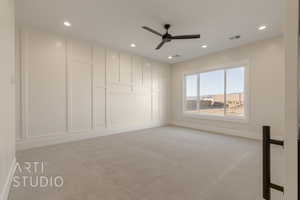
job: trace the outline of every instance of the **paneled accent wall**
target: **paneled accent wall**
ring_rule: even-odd
[[[66,38],[52,34],[29,29],[23,29],[20,35],[21,81],[22,128],[18,136],[18,144],[20,149],[49,144],[72,140],[111,134],[124,131],[159,126],[167,123],[169,108],[169,93],[170,65],[161,63],[127,53],[103,47],[90,43]]]
[[[68,131],[73,132],[79,132],[91,130],[92,126],[92,87],[92,46],[81,42],[73,41],[67,41],[67,79],[68,101]]]
[[[66,90],[67,90],[66,81],[67,70],[66,65],[66,42],[62,39],[53,35],[41,34],[37,32],[24,32],[21,39],[23,48],[21,52],[22,64],[22,84],[23,102],[22,106],[23,110],[23,138],[35,137],[44,135],[61,133],[66,132],[67,115],[66,111],[67,101],[66,102],[67,97]]]
[[[101,47],[96,47],[94,48],[93,49],[93,72],[92,70],[93,78],[93,92],[92,90],[93,98],[93,110],[92,108],[93,114],[93,119],[92,128],[97,130],[99,129],[106,128],[106,121],[107,123],[106,116],[106,49]]]

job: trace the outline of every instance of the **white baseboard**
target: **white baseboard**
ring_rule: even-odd
[[[226,135],[241,137],[250,139],[261,140],[260,134],[256,132],[246,131],[248,130],[242,130],[230,129],[222,127],[210,126],[198,124],[182,121],[173,121],[169,124],[177,126],[182,127],[190,128],[199,130],[204,131],[216,133]]]
[[[17,150],[23,150],[50,145],[51,145],[70,142],[87,139],[104,136],[122,133],[125,132],[139,130],[157,127],[164,126],[167,124],[163,122],[155,122],[157,123],[152,123],[136,127],[124,128],[114,129],[108,130],[110,129],[97,130],[72,133],[68,132],[59,134],[46,136],[34,137],[23,139],[17,141],[16,146]]]
[[[16,158],[14,158],[11,164],[9,173],[6,180],[2,193],[0,195],[0,200],[7,200],[8,198],[9,193],[11,184],[12,182],[13,177],[15,172],[16,166]]]

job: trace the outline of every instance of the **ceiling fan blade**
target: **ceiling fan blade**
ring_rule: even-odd
[[[164,45],[165,41],[162,41],[156,48],[157,51],[159,49]]]
[[[200,37],[199,33],[198,35],[184,35],[172,36],[171,39],[196,39],[200,38]]]
[[[157,35],[162,36],[162,34],[146,26],[143,26],[142,28],[151,32]]]

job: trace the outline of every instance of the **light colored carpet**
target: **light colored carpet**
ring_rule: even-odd
[[[21,163],[28,161],[46,161],[45,172],[47,176],[54,176],[61,175],[64,179],[64,186],[60,188],[36,188],[26,187],[12,188],[10,193],[9,200],[129,200],[254,200],[261,199],[261,143],[257,141],[202,132],[190,129],[174,127],[163,127],[132,132],[69,143],[22,151],[17,153],[17,160]]]

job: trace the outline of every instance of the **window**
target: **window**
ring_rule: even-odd
[[[189,75],[185,75],[185,103],[184,108],[186,113],[196,114],[201,115],[218,116],[225,117],[236,117],[241,118],[245,117],[245,67],[237,67],[233,68],[229,68],[206,72]]]
[[[217,70],[219,71],[215,71],[203,73],[199,74],[200,82],[200,98],[199,105],[200,103],[199,109],[200,113],[205,114],[224,115],[224,104],[225,100],[224,95],[224,70]]]
[[[188,90],[186,90],[186,102],[187,102],[186,106],[186,110],[189,111],[197,111],[198,109],[197,105],[198,91],[198,76],[196,75],[186,76],[186,88],[187,86]]]

